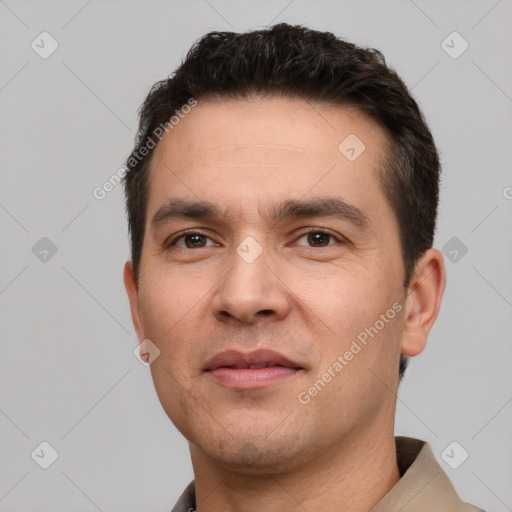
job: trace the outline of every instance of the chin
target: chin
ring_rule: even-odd
[[[282,452],[278,451],[271,453],[267,450],[264,452],[259,452],[253,443],[246,443],[238,452],[231,454],[216,454],[215,459],[217,464],[222,467],[239,475],[262,475],[281,474],[289,471],[300,465],[300,461],[293,455],[283,456]]]
[[[241,475],[250,475],[279,474],[290,471],[304,463],[316,454],[307,454],[301,445],[305,442],[301,435],[289,435],[279,438],[275,437],[271,439],[267,436],[262,436],[258,438],[253,435],[235,440],[230,436],[230,442],[224,439],[219,444],[223,446],[221,450],[215,446],[206,446],[202,442],[200,448],[215,464]]]

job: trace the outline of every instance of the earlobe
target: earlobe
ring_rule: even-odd
[[[130,306],[133,325],[137,334],[139,341],[143,340],[144,336],[140,314],[139,305],[139,292],[134,273],[132,260],[128,260],[125,264],[124,269],[124,283],[128,295]]]
[[[412,276],[406,301],[404,321],[404,328],[401,346],[401,353],[406,356],[415,356],[422,352],[426,345],[428,335],[438,315],[446,282],[446,276],[443,255],[438,249],[428,249],[416,264],[414,275]]]

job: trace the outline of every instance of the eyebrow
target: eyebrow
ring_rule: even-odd
[[[285,220],[318,217],[331,217],[350,222],[360,229],[367,230],[371,227],[370,219],[356,206],[348,203],[341,199],[332,197],[325,197],[306,200],[287,200],[271,206],[267,217],[275,222],[281,222]],[[222,219],[225,215],[222,209],[217,204],[207,201],[186,200],[175,198],[169,198],[158,210],[153,217],[151,224],[153,228],[175,219]]]

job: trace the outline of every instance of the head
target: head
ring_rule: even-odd
[[[350,439],[375,425],[393,424],[395,390],[406,366],[407,357],[420,353],[438,312],[445,281],[442,255],[432,247],[436,221],[440,164],[434,141],[419,108],[406,87],[377,50],[360,48],[329,33],[283,24],[250,33],[211,32],[198,41],[172,76],[155,84],[141,108],[139,131],[134,149],[126,163],[125,187],[132,256],[125,266],[125,280],[138,339],[149,339],[162,351],[151,367],[156,389],[166,413],[195,448],[235,468],[247,452],[256,453],[263,469],[277,457],[285,464],[321,451],[324,443]],[[276,350],[290,359],[300,368],[294,374],[258,389],[238,388],[214,379],[206,364],[218,352],[233,349],[250,352],[260,348]]]

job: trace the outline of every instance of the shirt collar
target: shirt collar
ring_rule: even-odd
[[[395,440],[398,465],[401,477],[395,486],[372,508],[370,512],[392,512],[398,510],[402,512],[425,512],[429,511],[444,512],[472,512],[483,511],[464,502],[460,499],[448,477],[436,460],[430,446],[424,441],[408,437],[398,436]]]
[[[394,512],[398,510],[402,512],[426,512],[430,511],[443,512],[483,512],[482,510],[465,503],[460,499],[446,474],[436,460],[430,447],[426,442],[409,437],[397,436],[395,441],[398,467],[401,477],[397,484],[372,508],[370,512]],[[191,481],[185,489],[171,512],[192,512],[196,510],[195,493],[195,481]]]

